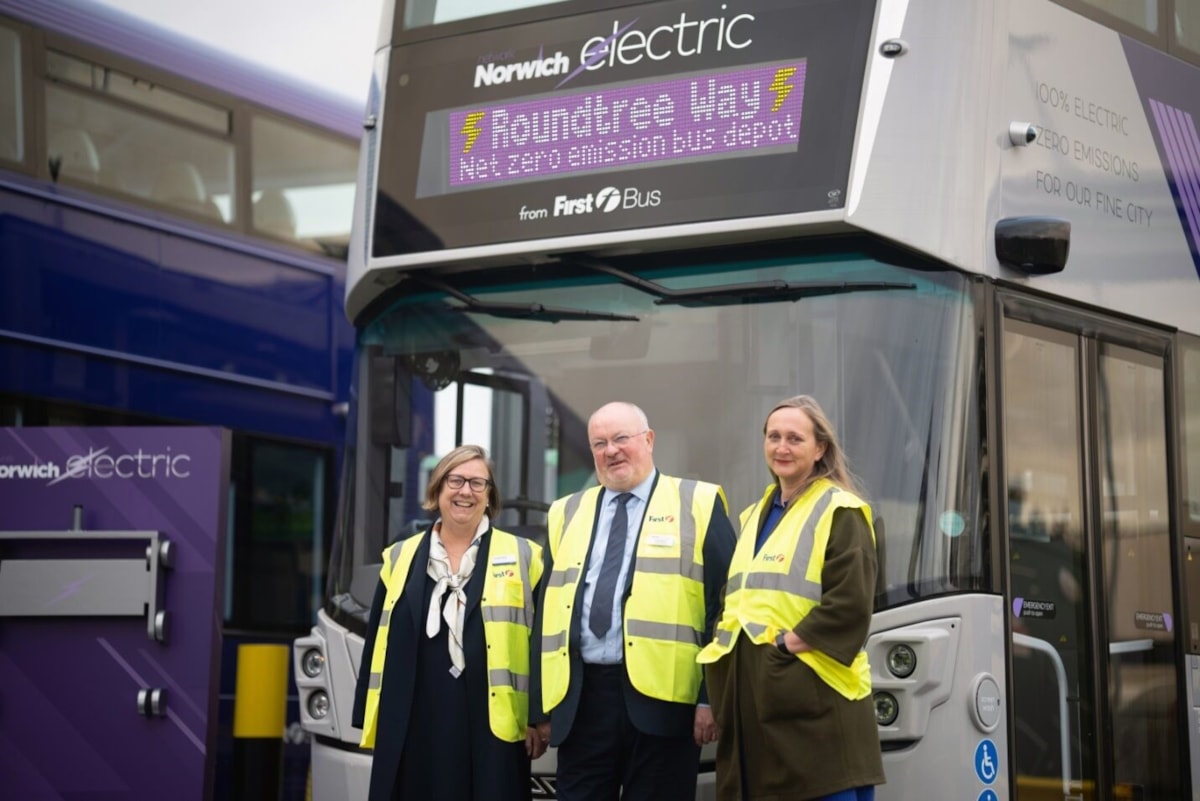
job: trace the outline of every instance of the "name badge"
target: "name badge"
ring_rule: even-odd
[[[652,546],[667,547],[674,546],[677,540],[676,536],[663,534],[648,535],[646,541],[648,545]]]
[[[499,555],[493,558],[492,565],[500,565],[517,564],[517,556],[510,554],[506,554],[504,555]]]

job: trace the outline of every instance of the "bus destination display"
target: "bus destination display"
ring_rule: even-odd
[[[631,168],[708,157],[786,152],[796,148],[800,130],[807,62],[801,60],[687,77],[547,97],[530,101],[500,104],[475,110],[460,110],[449,113],[448,184],[457,189],[591,171],[618,166]]]
[[[836,209],[843,207],[874,3],[870,0],[742,0],[736,3],[660,2],[571,15],[548,6],[546,19],[403,43],[391,50],[380,138],[371,252],[376,259],[420,254],[549,239],[615,232],[652,228],[659,239],[674,235],[665,227]]]

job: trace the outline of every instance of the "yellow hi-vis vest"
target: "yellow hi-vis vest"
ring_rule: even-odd
[[[726,501],[719,486],[660,474],[644,515],[636,546],[631,594],[623,610],[624,658],[631,684],[645,696],[666,701],[696,704],[702,673],[695,661],[704,635],[705,615],[703,548],[716,498]],[[548,713],[564,699],[570,680],[569,633],[578,585],[585,571],[601,487],[594,487],[554,502],[548,514],[549,542],[553,563],[543,603],[542,660],[543,707]]]
[[[827,479],[818,479],[788,508],[759,551],[754,553],[761,515],[770,509],[767,505],[775,485],[769,486],[760,502],[743,512],[741,534],[730,565],[723,614],[714,632],[713,639],[697,657],[701,664],[713,663],[729,653],[741,631],[755,644],[772,644],[780,633],[794,628],[820,602],[822,573],[834,512],[837,508],[861,508],[870,527],[872,518],[869,506],[855,495],[840,489]],[[866,651],[860,650],[849,667],[816,649],[797,654],[826,684],[851,701],[863,698],[872,692]]]
[[[517,742],[526,738],[530,664],[529,646],[533,614],[532,588],[540,579],[543,569],[542,548],[530,540],[493,528],[487,564],[477,563],[475,570],[486,570],[480,606],[486,643],[490,726],[492,733],[502,741]],[[391,615],[403,592],[415,554],[425,536],[414,536],[385,548],[380,574],[387,589],[372,654],[361,747],[374,747]]]

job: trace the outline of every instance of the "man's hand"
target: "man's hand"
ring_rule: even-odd
[[[701,746],[716,741],[718,737],[718,730],[710,707],[702,705],[696,708],[694,723],[694,738],[696,743]]]
[[[535,727],[531,726],[527,727],[526,740],[526,750],[531,759],[535,760],[542,756],[547,750],[549,741],[549,723],[543,723]],[[544,726],[546,733],[541,732]]]

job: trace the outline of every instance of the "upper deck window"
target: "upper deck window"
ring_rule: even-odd
[[[128,107],[105,97],[79,92],[66,85],[47,85],[44,91],[47,164],[53,181],[65,179],[78,183],[91,184],[215,222],[231,222],[235,217],[234,198],[235,150],[232,142]]]
[[[488,2],[479,2],[479,0],[411,0],[405,4],[404,28],[409,29],[473,18],[492,14],[561,2],[566,0],[492,0]]]
[[[21,42],[17,33],[9,28],[0,26],[0,160],[21,161],[24,157],[21,52]]]
[[[48,50],[46,54],[47,75],[52,78],[94,91],[158,112],[221,134],[228,134],[231,128],[229,111],[159,86],[152,82],[65,54]]]
[[[1175,7],[1173,16],[1176,38],[1179,44],[1193,53],[1200,53],[1200,2],[1178,2]]]
[[[1161,33],[1158,9],[1158,4],[1156,0],[1148,2],[1130,2],[1130,0],[1081,0],[1084,4],[1122,21],[1130,24],[1152,34],[1157,34]]]
[[[352,216],[358,149],[346,141],[320,135],[293,125],[258,115],[252,121],[252,224],[256,231],[278,238],[299,243],[333,256],[343,253],[348,244]]]

